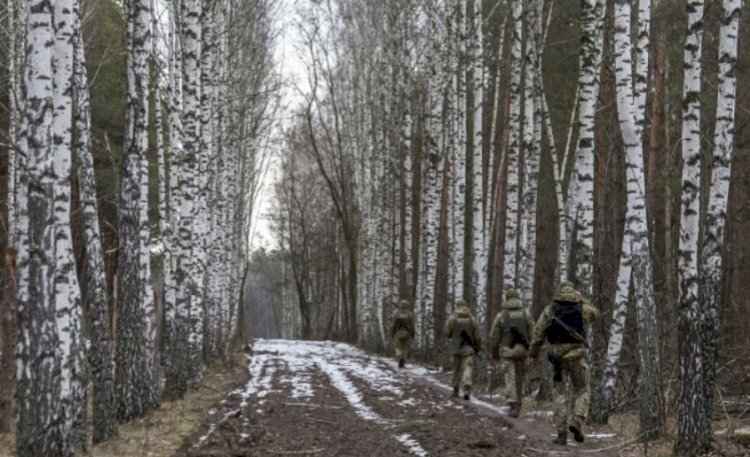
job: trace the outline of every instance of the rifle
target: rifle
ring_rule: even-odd
[[[590,350],[592,349],[587,341],[584,336],[583,336],[561,320],[556,316],[553,315],[551,319],[564,329],[571,336],[579,342],[586,348]]]
[[[461,330],[460,336],[462,341],[460,346],[468,345],[473,348],[477,353],[478,351],[476,347],[475,347],[473,339],[471,338],[465,330]]]

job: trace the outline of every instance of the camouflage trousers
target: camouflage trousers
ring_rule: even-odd
[[[567,431],[567,427],[570,419],[576,419],[582,422],[586,419],[589,407],[590,395],[588,373],[588,367],[584,358],[579,358],[572,360],[567,360],[563,359],[561,362],[561,380],[554,380],[553,395],[554,421],[558,431]],[[572,402],[568,401],[568,388],[572,389],[573,398]]]
[[[526,358],[502,358],[500,368],[503,375],[504,383],[504,387],[502,392],[506,400],[510,402],[521,402],[524,396],[524,388],[526,373]]]
[[[467,386],[471,387],[472,383],[472,376],[474,361],[474,355],[453,355],[453,362],[452,385],[454,387],[463,387]]]
[[[405,338],[398,338],[394,339],[395,354],[398,359],[402,358],[406,359],[408,355],[408,351],[410,347],[412,340],[409,336]]]

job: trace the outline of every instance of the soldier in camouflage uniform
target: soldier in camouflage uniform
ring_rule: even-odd
[[[553,303],[544,309],[535,327],[529,355],[533,358],[537,358],[544,340],[549,344],[547,356],[554,369],[554,419],[559,435],[553,442],[563,445],[567,444],[567,430],[571,431],[576,441],[583,442],[582,425],[585,421],[589,407],[589,386],[588,369],[585,359],[585,326],[599,318],[599,311],[594,307],[568,282],[563,282],[559,290],[553,297]],[[571,406],[567,400],[566,383],[567,378],[573,390],[572,421],[569,422]]]
[[[398,358],[399,368],[404,368],[409,349],[415,334],[413,313],[409,310],[409,302],[406,300],[401,300],[392,318],[391,330],[390,334],[395,348],[396,357]]]
[[[524,391],[524,385],[526,373],[526,362],[534,323],[531,314],[524,307],[515,289],[508,289],[505,294],[505,301],[502,308],[493,321],[490,334],[490,355],[495,360],[501,359],[501,372],[503,373],[505,386],[503,392],[510,408],[509,416],[514,417],[519,417]]]
[[[459,396],[459,387],[463,387],[465,401],[470,399],[474,358],[481,346],[481,342],[478,324],[472,314],[466,301],[460,298],[456,303],[455,309],[445,324],[444,334],[449,340],[453,364],[453,372],[452,381],[454,398]]]

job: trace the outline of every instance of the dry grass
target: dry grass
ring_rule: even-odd
[[[142,418],[121,425],[118,430],[118,436],[114,439],[94,446],[87,455],[94,457],[167,457],[173,455],[179,448],[187,436],[200,425],[208,410],[226,396],[229,391],[247,378],[247,371],[244,361],[244,355],[237,355],[234,364],[214,367],[207,372],[200,387],[186,395],[182,400],[162,403],[161,407]],[[15,438],[13,434],[0,434],[0,457],[13,457],[15,453]]]

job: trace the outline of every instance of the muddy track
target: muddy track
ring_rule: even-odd
[[[250,381],[243,387],[232,392],[208,413],[199,429],[187,441],[175,456],[272,456],[276,455],[369,456],[495,456],[574,455],[604,456],[617,455],[603,450],[614,443],[593,439],[581,446],[559,447],[550,443],[554,432],[550,424],[526,414],[519,419],[509,419],[496,399],[475,398],[470,401],[451,398],[449,388],[436,373],[415,365],[400,371],[393,361],[368,354],[349,345],[329,342],[257,341],[249,360]]]

